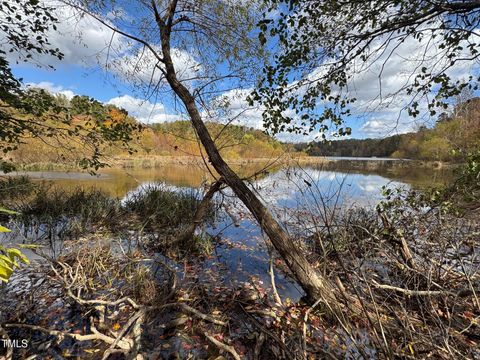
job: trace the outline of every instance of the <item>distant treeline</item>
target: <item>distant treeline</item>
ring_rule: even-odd
[[[351,139],[323,142],[295,144],[295,148],[300,151],[304,151],[311,156],[371,157],[389,157],[436,161],[453,161],[462,160],[467,154],[480,148],[480,98],[474,98],[457,105],[450,114],[441,114],[433,128],[421,127],[417,132],[391,136],[381,139]]]
[[[349,139],[326,142],[319,142],[311,144],[302,143],[295,145],[295,148],[300,151],[306,151],[309,156],[327,156],[350,157],[390,157],[399,147],[402,140],[402,135],[396,135],[381,139]]]

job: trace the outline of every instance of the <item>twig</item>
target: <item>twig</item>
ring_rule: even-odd
[[[212,336],[205,332],[204,334],[206,338],[216,346],[222,350],[227,352],[231,354],[235,360],[241,360],[241,358],[233,347],[229,345],[223,343],[219,341]]]
[[[269,270],[271,281],[272,288],[275,300],[279,305],[283,305],[283,303],[279,295],[276,287],[274,270],[273,265],[273,258],[270,250],[269,255],[270,255],[269,266]]]
[[[480,290],[478,289],[462,289],[456,292],[438,290],[440,291],[428,290],[413,290],[396,287],[389,285],[384,284],[380,284],[374,280],[372,280],[373,285],[378,288],[399,292],[409,296],[444,296],[448,295],[462,297],[466,297],[474,294]]]
[[[405,262],[410,268],[415,269],[416,265],[412,254],[409,246],[405,238],[402,233],[393,227],[385,213],[378,209],[379,216],[385,229],[389,231],[385,236],[388,241],[396,246],[400,251],[402,257]],[[393,234],[395,234],[400,238],[400,242],[395,238]]]
[[[402,293],[409,296],[440,296],[450,294],[452,294],[446,291],[423,290],[413,290],[396,287],[384,284],[380,284],[374,280],[372,280],[373,285],[377,288],[383,289],[390,290]]]
[[[259,330],[267,335],[271,338],[275,340],[282,349],[282,351],[284,351],[288,354],[289,358],[293,359],[295,357],[293,353],[289,350],[277,335],[267,329],[251,314],[245,310],[245,309],[242,304],[237,302],[238,304],[244,313],[252,320],[254,324]]]
[[[254,351],[254,360],[258,360],[259,359],[261,350],[265,341],[265,334],[262,332],[260,332],[260,334],[257,340]]]
[[[216,319],[208,315],[204,314],[188,305],[181,303],[174,303],[176,304],[171,304],[177,306],[182,309],[182,310],[192,314],[203,320],[205,320],[221,326],[226,326],[226,322]]]
[[[67,294],[77,302],[81,305],[96,305],[111,306],[115,306],[119,305],[123,303],[128,303],[135,309],[140,309],[140,306],[130,298],[129,297],[125,297],[114,301],[100,300],[96,299],[92,300],[86,300],[79,297],[73,294],[72,290],[67,290]]]
[[[224,206],[224,210],[230,218],[235,227],[239,227],[240,225],[240,223],[238,219],[232,212],[230,208],[225,204]]]
[[[144,321],[145,312],[141,311],[140,310],[140,314],[137,320],[134,324],[133,329],[134,342],[133,349],[132,358],[136,360],[142,360],[144,359],[143,355],[140,354],[142,339],[142,325]]]
[[[304,359],[307,359],[307,349],[306,345],[307,333],[307,323],[309,315],[318,305],[322,300],[322,298],[319,298],[305,313],[304,317],[303,330],[303,347]]]
[[[145,310],[141,309],[133,316],[128,321],[117,336],[115,340],[110,346],[104,353],[102,360],[106,360],[112,353],[118,343],[126,334],[130,328],[139,318],[143,317]]]
[[[254,309],[250,309],[246,311],[251,314],[256,314],[270,317],[278,321],[280,321],[280,319],[277,315],[273,310]]]
[[[103,341],[109,344],[114,343],[115,339],[108,336],[99,332],[96,328],[92,326],[93,334],[83,335],[54,330],[50,330],[39,326],[34,325],[13,323],[14,324],[6,324],[5,327],[10,328],[24,328],[44,332],[44,333],[58,337],[61,339],[64,337],[69,337],[79,341],[87,341],[98,340]],[[120,340],[117,345],[120,348],[124,350],[130,350],[132,345],[131,341]]]

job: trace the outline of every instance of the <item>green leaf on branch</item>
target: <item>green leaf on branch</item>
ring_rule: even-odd
[[[20,260],[21,262],[25,264],[29,264],[30,262],[28,258],[18,249],[14,248],[9,248],[11,249],[7,249],[7,254],[10,259],[11,259],[15,266],[19,267],[18,263],[16,263],[16,259]]]
[[[0,225],[0,233],[4,233],[11,232],[11,230],[7,228]]]
[[[19,213],[2,207],[0,207],[0,213],[2,213],[10,215],[16,215]]]
[[[0,255],[0,280],[4,282],[8,282],[9,279],[13,272],[13,265],[9,258],[3,255]]]

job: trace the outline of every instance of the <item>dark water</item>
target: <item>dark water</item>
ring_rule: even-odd
[[[452,176],[450,172],[439,169],[417,168],[410,164],[397,161],[348,159],[348,161],[337,161],[326,164],[263,171],[249,180],[250,185],[281,222],[288,227],[294,226],[301,227],[307,232],[311,223],[318,221],[313,217],[332,216],[352,207],[373,207],[381,198],[382,187],[403,188],[436,186],[447,182]],[[204,230],[222,240],[215,248],[214,257],[206,261],[205,267],[214,267],[224,282],[235,284],[241,282],[260,281],[267,288],[270,282],[268,271],[268,253],[262,233],[245,208],[227,190],[221,200],[228,210],[228,215],[220,216],[214,225]],[[36,180],[52,182],[57,186],[69,189],[77,187],[98,188],[117,198],[123,199],[136,192],[140,192],[148,185],[161,183],[174,191],[186,191],[193,188],[200,189],[212,179],[210,173],[199,166],[186,166],[172,165],[157,169],[137,169],[133,170],[115,169],[104,170],[97,176],[73,172],[45,172],[27,173]],[[282,296],[297,299],[301,294],[299,287],[288,276],[276,271],[277,285]],[[237,169],[243,178],[259,172],[258,165]]]

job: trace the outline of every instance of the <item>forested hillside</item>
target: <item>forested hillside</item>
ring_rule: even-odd
[[[241,126],[231,125],[225,127],[221,124],[207,121],[206,125],[212,136],[215,139],[221,153],[228,159],[255,158],[276,156],[280,155],[284,148],[282,144],[261,131]],[[147,130],[143,132],[140,143],[142,152],[149,154],[162,155],[200,155],[200,149],[193,129],[189,121],[179,121],[155,124],[149,126]]]
[[[295,149],[305,151],[312,156],[373,157],[389,157],[436,161],[451,161],[462,159],[467,154],[480,147],[480,98],[473,98],[455,107],[450,115],[444,114],[440,115],[434,127],[430,129],[422,126],[417,132],[391,136],[381,139],[350,139],[310,144],[297,144]]]
[[[466,155],[480,148],[480,98],[475,98],[455,107],[452,115],[440,115],[433,129],[422,128],[417,133],[403,135],[398,150],[391,154],[393,157],[417,159],[424,160],[433,160],[446,161],[463,160]]]
[[[66,138],[55,134],[46,138],[42,138],[32,135],[23,139],[16,149],[8,154],[4,161],[11,161],[17,164],[50,163],[71,164],[79,160],[79,154],[89,151],[82,140],[72,132],[77,128],[92,128],[100,124],[100,131],[124,124],[136,128],[128,147],[123,147],[121,143],[113,142],[104,144],[101,149],[101,154],[110,157],[123,156],[144,156],[148,155],[165,156],[197,156],[201,154],[201,150],[190,122],[180,120],[168,123],[141,124],[125,110],[110,104],[104,104],[87,96],[75,96],[70,100],[63,95],[59,94],[54,95],[45,90],[31,88],[26,93],[27,99],[31,98],[32,102],[48,104],[49,110],[41,114],[25,114],[11,107],[10,111],[24,118],[34,119],[38,122],[56,129],[63,129],[65,133],[70,133],[75,136]],[[231,125],[225,127],[220,123],[209,122],[207,127],[215,139],[222,154],[230,160],[278,156],[284,150],[284,145],[260,131],[241,126]]]
[[[388,157],[398,150],[402,139],[402,135],[394,135],[396,136],[387,137],[383,139],[349,139],[326,142],[321,142],[310,144],[301,143],[295,146],[296,149],[306,151],[311,156],[327,156],[350,157]]]

